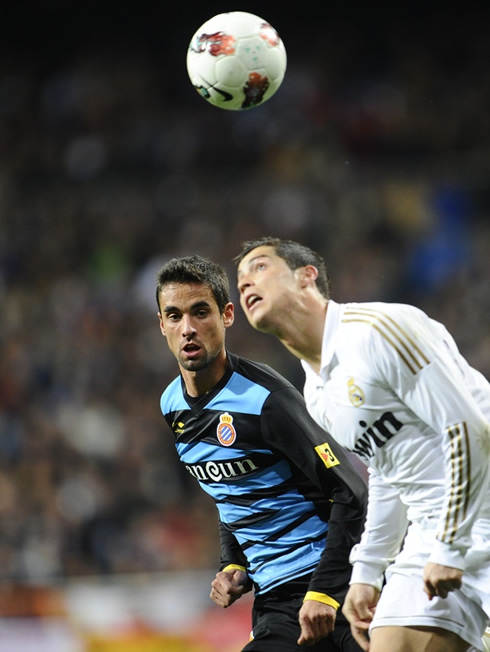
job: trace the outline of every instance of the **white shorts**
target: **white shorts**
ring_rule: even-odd
[[[485,631],[482,641],[483,643],[483,651],[486,652],[490,652],[490,625]]]
[[[490,537],[478,535],[475,538],[475,546],[466,557],[467,568],[463,577],[463,587],[459,590],[450,592],[446,599],[435,597],[430,601],[423,589],[423,570],[429,556],[433,533],[421,530],[417,525],[411,525],[402,551],[386,572],[387,583],[383,588],[371,627],[388,626],[426,626],[435,627],[453,632],[472,645],[478,650],[482,650],[482,636],[490,616]]]

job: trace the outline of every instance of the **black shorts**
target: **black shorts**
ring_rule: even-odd
[[[339,609],[337,613],[336,622],[334,630],[330,635],[311,647],[299,646],[297,642],[301,632],[298,616],[305,595],[308,589],[309,578],[294,580],[255,597],[252,611],[253,639],[243,648],[242,652],[363,652],[352,636],[349,624]]]

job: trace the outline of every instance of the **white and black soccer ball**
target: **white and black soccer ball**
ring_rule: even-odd
[[[271,98],[281,85],[286,71],[287,61],[285,46],[275,29],[265,20],[251,13],[239,11],[233,11],[216,15],[204,23],[195,33],[190,42],[187,54],[187,71],[194,87],[205,100],[218,107],[231,110],[244,110],[258,106]]]

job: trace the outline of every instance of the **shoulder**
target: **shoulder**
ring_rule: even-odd
[[[340,321],[339,349],[347,356],[363,358],[373,372],[377,369],[385,369],[394,364],[401,369],[414,374],[429,364],[429,351],[438,345],[445,327],[433,320],[419,308],[408,304],[375,302],[344,304]]]
[[[341,304],[341,323],[348,324],[365,324],[370,326],[381,321],[389,321],[394,320],[395,322],[415,317],[419,319],[427,318],[424,312],[418,308],[409,304],[380,302],[351,302],[349,303]]]
[[[260,362],[254,361],[248,359],[228,352],[229,361],[231,367],[234,372],[245,378],[250,382],[262,387],[270,392],[280,389],[287,388],[294,388],[293,384],[268,365]]]
[[[301,392],[289,381],[268,365],[231,354],[229,358],[232,375],[230,379],[219,398],[229,400],[237,411],[246,411],[250,414],[265,416],[276,410],[281,410],[288,413],[292,410],[298,410],[298,404],[305,404]]]
[[[187,407],[182,389],[182,384],[181,377],[177,376],[166,388],[161,396],[160,403],[161,410],[164,415],[182,408]]]
[[[353,303],[342,304],[340,319],[340,333],[353,347],[357,341],[367,341],[381,338],[387,341],[397,340],[421,329],[429,327],[432,320],[420,309],[412,305],[397,303],[371,302]]]

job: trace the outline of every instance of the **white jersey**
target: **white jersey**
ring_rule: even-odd
[[[303,361],[306,377],[304,394],[309,410],[317,422],[347,449],[356,453],[367,464],[369,472],[369,505],[365,531],[356,552],[352,581],[371,584],[381,588],[383,572],[398,553],[410,521],[434,536],[429,561],[464,570],[475,531],[487,532],[490,524],[490,387],[488,381],[461,356],[453,339],[444,327],[413,306],[382,303],[358,303],[340,304],[329,300],[325,326],[320,375]]]

